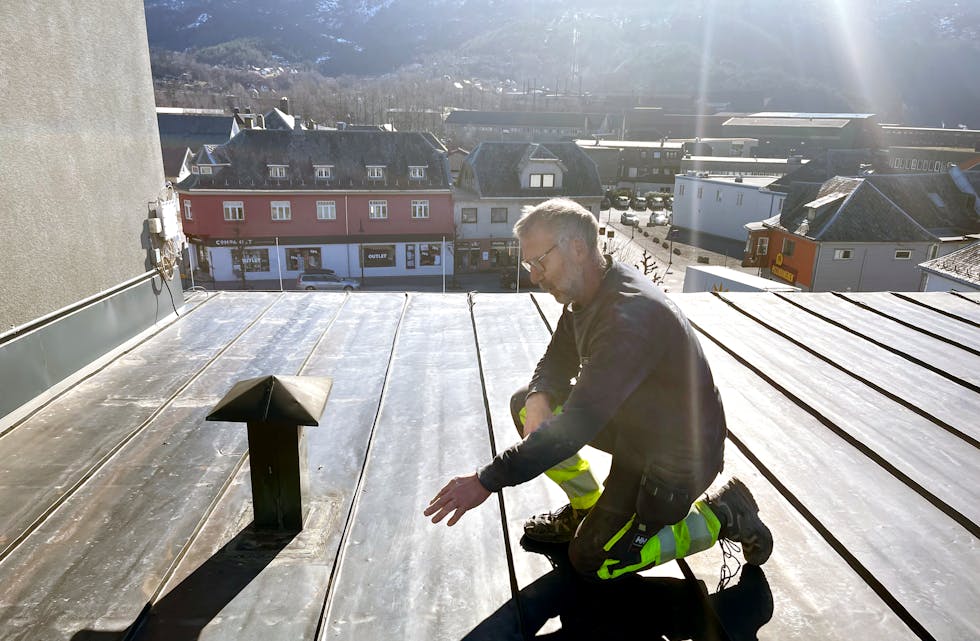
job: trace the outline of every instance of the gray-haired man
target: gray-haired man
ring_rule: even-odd
[[[698,500],[722,469],[726,426],[721,400],[692,326],[665,294],[636,270],[602,255],[597,245],[598,227],[594,215],[569,199],[552,199],[526,211],[515,227],[532,280],[566,306],[554,334],[527,387],[515,393],[511,409],[522,439],[473,475],[453,479],[433,499],[424,513],[438,523],[452,511],[449,526],[502,487],[520,484],[545,472],[569,494],[570,504],[553,513],[533,517],[524,525],[527,537],[542,541],[570,541],[569,558],[578,572],[594,579],[610,579],[710,548],[721,538],[742,542],[746,562],[764,564],[772,550],[772,534],[759,517],[754,499],[742,483],[734,478],[714,497]],[[586,443],[612,454],[610,473],[601,489],[578,452]]]

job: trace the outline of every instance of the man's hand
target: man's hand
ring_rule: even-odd
[[[425,516],[435,515],[432,519],[432,523],[438,523],[450,512],[456,511],[446,524],[452,526],[469,510],[481,504],[492,494],[482,486],[475,473],[468,476],[454,478],[431,500],[429,505],[424,512]]]
[[[543,422],[553,416],[553,412],[550,406],[549,398],[547,394],[542,392],[536,392],[527,397],[525,406],[526,416],[523,434],[525,438],[538,429]]]

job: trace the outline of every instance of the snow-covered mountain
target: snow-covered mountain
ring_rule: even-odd
[[[862,109],[896,105],[929,118],[962,119],[974,114],[974,126],[980,126],[980,42],[980,2],[937,0],[793,0],[540,0],[171,0],[144,0],[151,48],[192,52],[198,61],[228,66],[281,65],[315,69],[327,75],[386,73],[415,62],[440,68],[439,73],[539,80],[543,84],[579,83],[595,91],[689,94],[707,89],[712,93],[746,92],[806,96],[815,111],[846,103]]]

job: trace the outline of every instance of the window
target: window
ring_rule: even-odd
[[[302,248],[290,248],[286,250],[287,269],[293,271],[302,271],[308,269],[314,269],[322,267],[321,256],[321,249],[318,247],[306,247]]]
[[[722,194],[721,190],[716,190],[716,200],[717,202],[721,202],[722,198]]]
[[[367,166],[367,175],[369,179],[384,179],[384,166]]]
[[[465,207],[461,209],[461,223],[477,223],[477,208],[473,207]]]
[[[781,253],[785,256],[792,256],[794,252],[795,248],[795,241],[787,238],[783,240]]]
[[[214,169],[210,166],[200,166],[200,174],[203,175],[212,175]]]
[[[198,165],[193,165],[192,164],[191,169],[192,174],[199,174],[200,170]]]
[[[736,199],[736,206],[742,206],[743,202],[743,198],[744,194],[742,193],[738,193]]]
[[[242,201],[225,201],[223,204],[224,221],[240,221],[244,220],[244,207]]]
[[[232,248],[231,253],[233,270],[240,273],[243,267],[245,272],[270,272],[269,249],[264,249]]]
[[[421,179],[425,178],[425,173],[426,167],[422,166],[409,166],[409,175],[410,179]]]
[[[388,219],[387,206],[387,200],[371,200],[369,203],[369,219]]]
[[[433,244],[419,244],[419,266],[441,266],[441,244],[431,243]]]
[[[628,177],[633,178],[637,177],[638,173],[638,171],[636,167],[629,167],[628,170]]]
[[[315,177],[318,179],[329,179],[333,177],[333,166],[315,166]]]
[[[318,220],[336,220],[336,201],[316,201],[316,216]]]
[[[361,265],[367,268],[380,267],[396,267],[396,262],[395,245],[386,245],[370,246],[364,245],[361,249]]]
[[[759,256],[766,256],[768,253],[769,237],[759,237],[757,243],[757,249],[756,254]]]
[[[286,221],[291,219],[291,208],[290,201],[271,201],[271,212],[272,220],[277,221]]]
[[[191,205],[191,201],[185,199],[184,204],[184,216],[186,220],[192,220],[193,218],[192,210]]]
[[[685,184],[680,184],[678,190],[678,194],[679,196],[683,196],[685,192]]]
[[[491,223],[508,223],[508,209],[505,207],[492,207],[491,210]]]
[[[529,187],[532,188],[553,188],[555,185],[555,174],[535,174],[530,174]]]
[[[411,216],[414,219],[420,219],[429,218],[429,200],[413,200],[411,206],[412,207]]]
[[[640,152],[640,157],[641,159],[645,159],[647,156],[647,152],[642,150]]]
[[[286,177],[286,172],[287,166],[283,165],[269,165],[269,176],[272,178],[282,178]]]
[[[702,198],[703,192],[703,187],[699,186],[697,192],[697,198],[700,199]]]
[[[656,159],[660,159],[661,157],[661,152],[659,151],[657,151],[653,153],[653,157]]]
[[[895,260],[910,260],[912,253],[912,251],[908,249],[900,249],[895,251]]]
[[[853,257],[853,249],[834,249],[834,260],[851,260]]]

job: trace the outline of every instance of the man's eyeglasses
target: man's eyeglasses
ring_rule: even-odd
[[[529,273],[532,269],[532,267],[536,268],[542,272],[544,272],[545,268],[542,262],[545,257],[559,245],[558,242],[546,251],[537,257],[532,259],[522,260],[521,264]]]

